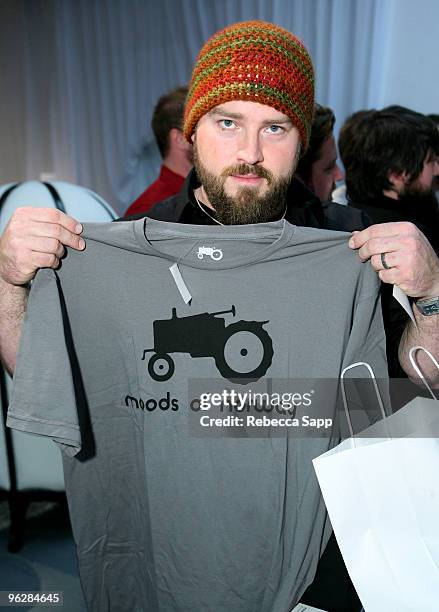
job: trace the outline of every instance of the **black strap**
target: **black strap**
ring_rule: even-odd
[[[52,197],[55,207],[62,212],[66,213],[65,207],[60,197],[58,192],[53,185],[49,183],[43,182],[41,184],[45,185],[49,192]],[[0,210],[5,203],[10,194],[20,185],[23,183],[18,182],[13,184],[3,192],[3,193],[0,197]]]
[[[88,192],[91,197],[103,207],[105,211],[109,214],[110,217],[113,221],[117,219],[117,217],[112,210],[108,204],[101,198],[96,194],[92,192]]]
[[[66,209],[60,197],[58,192],[55,187],[51,184],[46,182],[42,182],[42,183],[48,190],[52,197],[55,207],[59,210],[65,213],[66,213]]]
[[[2,418],[4,425],[4,430],[6,449],[10,486],[10,490],[15,492],[17,488],[16,468],[13,443],[11,430],[6,425],[6,421],[9,401],[6,382],[6,373],[4,368],[0,363],[0,398],[2,414]]]
[[[13,184],[8,188],[6,189],[0,197],[0,211],[7,198],[13,190],[15,190],[21,183],[18,182]]]
[[[57,190],[52,183],[45,182],[41,182],[47,189],[52,197],[53,202],[56,208],[61,211],[67,214],[66,208]],[[109,215],[112,220],[117,219],[114,213],[107,203],[98,196],[91,192],[87,192]],[[8,197],[18,186],[22,184],[21,181],[13,184],[3,192],[3,193],[0,197],[0,211]]]

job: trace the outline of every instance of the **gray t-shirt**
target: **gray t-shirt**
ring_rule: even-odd
[[[312,578],[328,535],[328,520],[311,461],[337,442],[337,434],[321,438],[279,437],[193,436],[188,428],[188,379],[217,378],[230,385],[235,375],[250,374],[255,379],[338,378],[343,367],[359,360],[371,363],[377,377],[386,375],[385,346],[376,274],[347,247],[348,234],[292,226],[285,221],[248,226],[191,226],[144,219],[116,224],[86,224],[84,232],[88,246],[84,252],[69,250],[59,270],[41,269],[33,282],[18,358],[7,425],[54,439],[62,449],[67,494],[82,583],[89,608],[96,611],[189,612],[286,612],[297,603]]]

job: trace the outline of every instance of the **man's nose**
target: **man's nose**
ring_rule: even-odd
[[[253,165],[264,160],[261,146],[259,132],[247,130],[242,135],[239,144],[239,149],[237,155],[239,162],[245,163]]]

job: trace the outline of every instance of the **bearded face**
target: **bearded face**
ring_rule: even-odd
[[[293,175],[293,169],[288,175],[281,177],[274,177],[272,173],[262,166],[254,166],[243,163],[225,168],[218,176],[207,170],[200,160],[196,145],[194,145],[194,164],[197,175],[211,204],[215,211],[216,217],[221,223],[229,225],[249,224],[266,222],[281,217],[285,209],[287,191]],[[239,186],[233,195],[227,193],[225,185],[227,177],[234,176],[255,176],[265,179],[267,183],[267,189],[261,194],[256,186]]]
[[[201,186],[197,195],[203,202],[214,209],[218,220],[224,224],[249,224],[270,221],[281,217],[286,207],[286,194],[297,164],[300,148],[299,132],[287,115],[269,106],[253,102],[241,101],[230,101],[222,104],[208,112],[199,120],[193,140],[194,148],[194,164]]]

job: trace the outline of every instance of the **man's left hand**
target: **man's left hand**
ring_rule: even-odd
[[[364,230],[354,233],[349,242],[349,246],[354,249],[358,249],[358,254],[362,262],[370,260],[372,266],[378,273],[381,282],[397,285],[410,297],[419,298],[434,297],[439,295],[439,259],[426,237],[412,222],[393,222],[373,225]],[[385,254],[385,261],[389,269],[384,269],[381,254]]]

